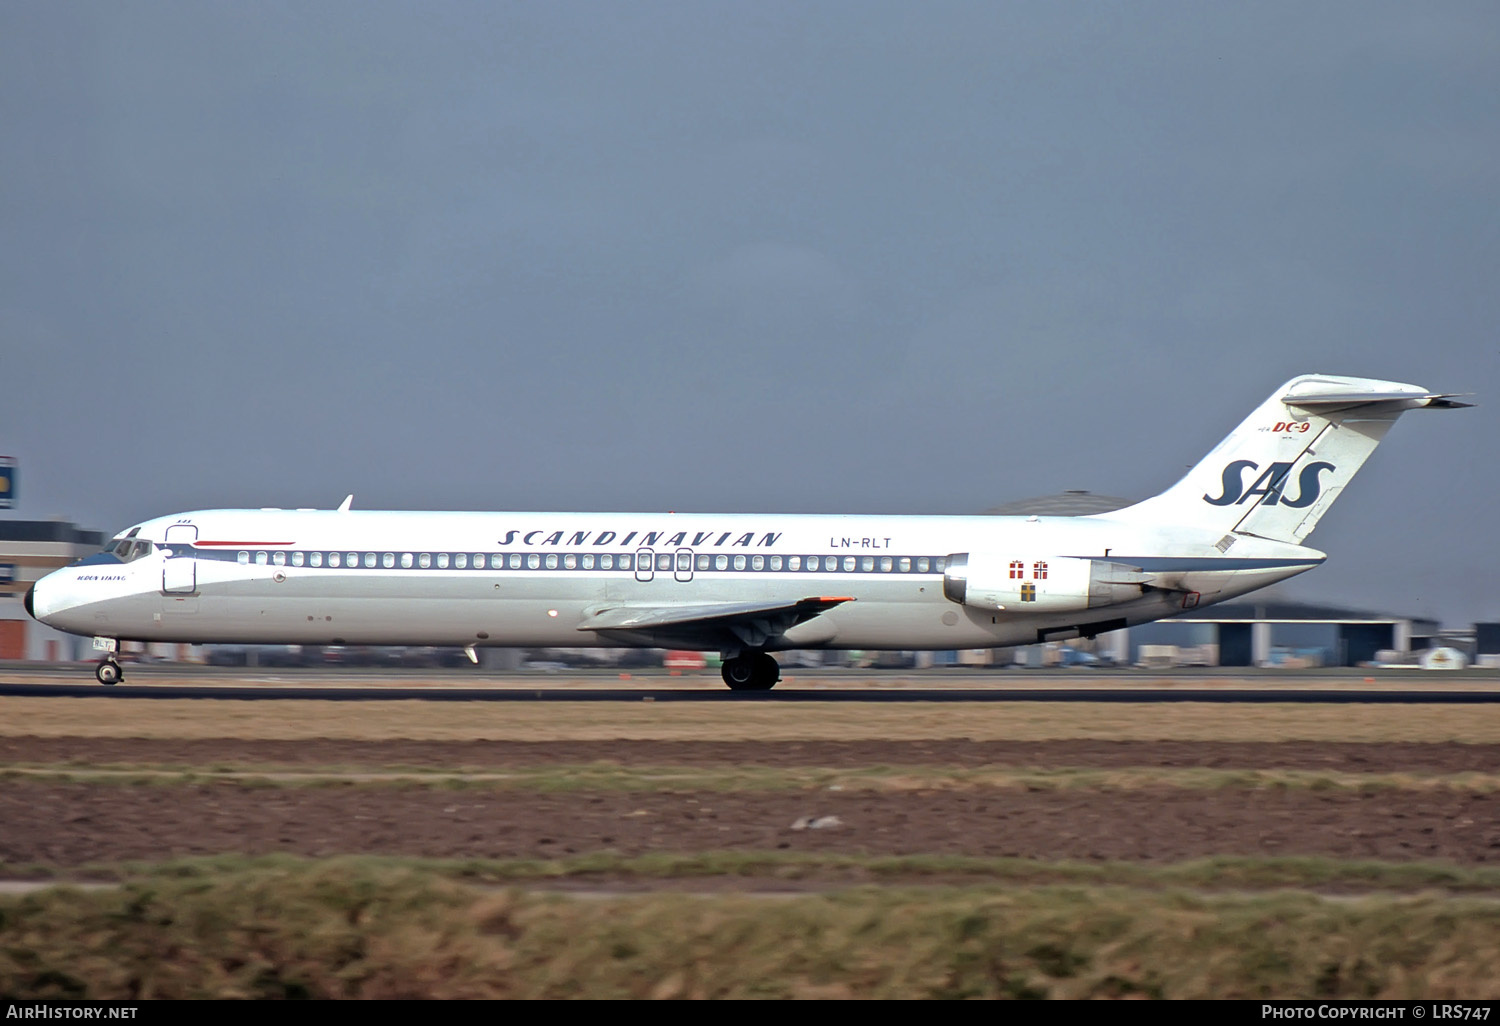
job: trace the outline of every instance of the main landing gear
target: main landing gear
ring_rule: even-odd
[[[96,666],[95,675],[99,683],[103,685],[115,685],[124,677],[122,668],[112,654],[101,660]]]
[[[762,691],[771,689],[779,679],[779,665],[774,658],[763,652],[748,652],[723,661],[721,672],[724,681],[731,690]]]

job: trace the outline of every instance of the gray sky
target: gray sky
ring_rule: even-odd
[[[1500,5],[1480,3],[709,2],[256,3],[0,1],[0,452],[20,459],[18,517],[61,515],[109,532],[165,512],[220,506],[333,506],[349,491],[362,508],[964,513],[1073,487],[1138,499],[1168,486],[1283,380],[1308,371],[1383,377],[1478,394],[1478,410],[1407,415],[1309,541],[1331,554],[1329,564],[1288,586],[1290,595],[1463,622],[1500,618],[1500,547],[1494,543],[1500,390]]]

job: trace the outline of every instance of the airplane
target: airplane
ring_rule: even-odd
[[[1326,554],[1302,544],[1403,411],[1473,405],[1415,385],[1354,377],[1303,374],[1278,389],[1177,483],[1154,497],[1116,511],[1086,516],[930,516],[356,511],[348,498],[336,509],[190,511],[145,521],[115,536],[105,550],[42,577],[24,595],[27,614],[56,629],[95,638],[97,681],[110,686],[124,677],[117,655],[120,642],[453,646],[477,663],[480,646],[649,647],[720,652],[723,681],[733,690],[770,690],[780,677],[774,652],[795,649],[936,650],[1003,647],[1098,635],[1236,597],[1322,564]]]

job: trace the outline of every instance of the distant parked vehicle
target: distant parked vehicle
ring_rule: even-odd
[[[1059,665],[1066,667],[1083,666],[1095,667],[1105,665],[1104,661],[1097,654],[1067,647],[1061,648]]]

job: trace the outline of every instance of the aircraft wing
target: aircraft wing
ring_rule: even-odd
[[[577,629],[609,635],[633,635],[636,641],[643,636],[658,643],[705,649],[758,648],[793,627],[854,598],[825,596],[804,598],[786,602],[715,603],[692,605],[648,605],[626,604],[599,609],[581,622]]]

